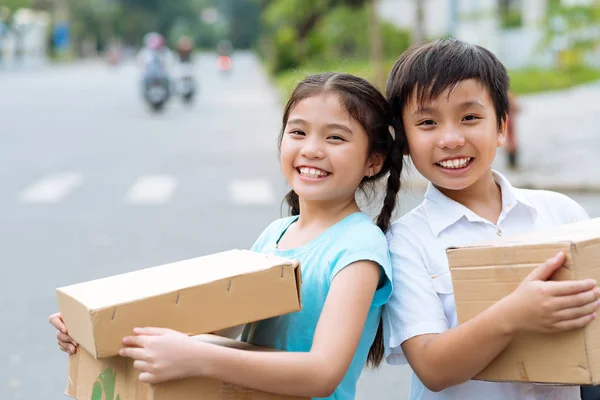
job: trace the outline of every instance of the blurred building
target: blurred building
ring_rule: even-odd
[[[557,54],[564,48],[564,43],[557,41],[546,44],[544,40],[548,29],[547,12],[549,0],[379,0],[379,13],[382,18],[391,22],[399,27],[415,31],[418,27],[419,21],[417,10],[417,1],[421,2],[422,12],[422,29],[426,38],[450,36],[486,47],[495,53],[508,68],[521,68],[531,66],[548,67],[555,66],[557,62]],[[561,0],[566,5],[591,5],[594,0]],[[588,58],[589,63],[595,63],[593,56]]]
[[[47,45],[48,31],[50,23],[50,16],[47,12],[23,8],[16,11],[13,16],[11,25],[4,27],[0,43],[1,61],[4,67],[33,66],[45,63],[47,59]]]

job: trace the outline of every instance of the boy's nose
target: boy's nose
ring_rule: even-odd
[[[452,149],[460,147],[465,144],[465,138],[458,129],[451,128],[445,130],[441,135],[438,142],[438,146],[441,148],[447,148]]]

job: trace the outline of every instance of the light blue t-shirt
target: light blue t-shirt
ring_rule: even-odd
[[[356,352],[348,371],[335,392],[326,399],[345,400],[352,400],[355,396],[356,383],[365,365],[370,348],[376,334],[382,311],[382,307],[390,298],[392,291],[391,264],[385,235],[381,231],[365,213],[357,212],[345,218],[302,247],[288,250],[278,250],[276,245],[289,226],[297,220],[297,216],[277,220],[270,224],[257,240],[252,248],[253,251],[294,259],[300,262],[302,277],[302,310],[296,312],[250,324],[245,327],[242,336],[243,341],[262,346],[293,352],[310,352],[316,327],[333,279],[343,268],[357,261],[370,260],[382,266],[381,280],[372,302],[363,333]]]

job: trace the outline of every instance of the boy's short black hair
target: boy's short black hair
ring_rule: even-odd
[[[390,106],[396,130],[402,126],[402,112],[414,93],[417,97],[417,104],[422,105],[436,98],[447,89],[451,89],[462,81],[470,79],[476,79],[487,89],[493,102],[499,127],[507,118],[509,106],[508,90],[509,86],[509,78],[505,68],[492,52],[480,46],[455,39],[439,39],[432,42],[411,47],[400,56],[393,67],[388,78],[386,92],[388,102]]]

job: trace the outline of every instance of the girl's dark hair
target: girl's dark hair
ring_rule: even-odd
[[[378,154],[384,157],[384,162],[381,170],[375,176],[363,178],[359,190],[369,184],[373,184],[388,175],[386,192],[381,210],[376,220],[377,226],[385,233],[389,228],[401,183],[401,174],[403,167],[403,157],[402,150],[405,146],[403,138],[390,132],[391,118],[388,106],[385,98],[374,86],[364,79],[349,74],[339,73],[325,73],[308,76],[297,85],[285,107],[283,115],[281,131],[278,140],[278,146],[280,147],[290,112],[302,100],[323,93],[334,93],[339,96],[342,105],[352,118],[359,122],[367,134],[368,138],[368,157]],[[377,333],[369,353],[367,363],[374,367],[379,365],[383,359],[384,351],[382,325],[380,321]],[[284,197],[289,206],[291,215],[300,215],[299,196],[292,190]]]
[[[394,128],[399,136],[404,136],[404,131],[402,123],[402,116],[404,108],[415,94],[418,106],[423,106],[429,101],[436,98],[448,89],[451,89],[464,80],[475,79],[488,91],[494,105],[498,127],[506,120],[509,108],[509,77],[503,64],[495,57],[493,53],[483,47],[455,39],[439,39],[430,43],[415,45],[404,52],[395,63],[388,78],[386,92],[392,115]]]

